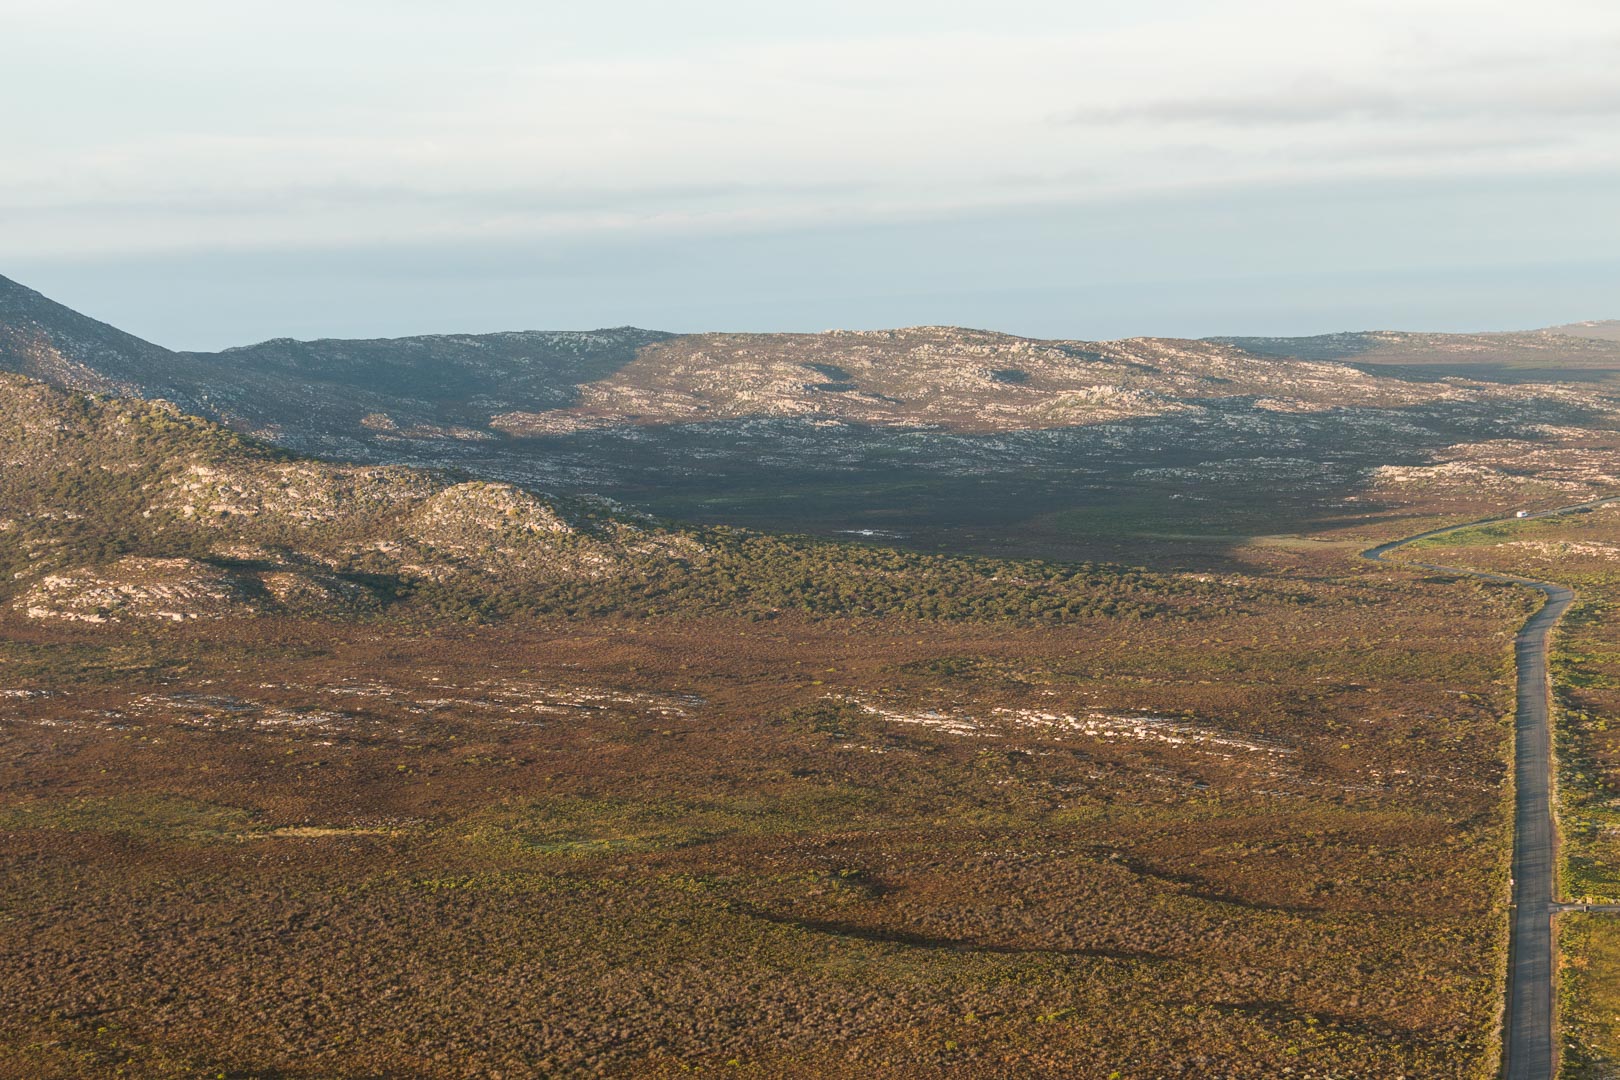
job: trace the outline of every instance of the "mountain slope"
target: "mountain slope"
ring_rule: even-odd
[[[70,388],[97,392],[135,395],[159,385],[171,374],[176,354],[80,314],[6,278],[0,276],[0,369],[24,374]]]
[[[431,336],[388,340],[299,342],[279,339],[217,353],[175,353],[86,317],[8,279],[0,278],[0,368],[73,389],[167,400],[187,410],[290,446],[336,456],[389,459],[388,444],[404,439],[448,442],[452,459],[457,441],[497,438],[486,426],[490,415],[514,409],[535,410],[562,407],[573,401],[579,385],[603,377],[632,358],[640,347],[671,335],[629,328],[587,332],[540,332]]]
[[[1595,320],[1546,328],[1546,333],[1575,337],[1620,342],[1620,320]]]
[[[173,353],[76,313],[0,277],[0,366],[65,386],[173,400],[182,407],[302,449],[376,459],[457,458],[473,443],[624,425],[641,427],[783,418],[980,432],[1060,428],[1197,412],[1211,403],[1253,401],[1282,412],[1354,407],[1403,407],[1492,396],[1490,385],[1441,385],[1378,371],[1370,365],[1620,367],[1620,344],[1547,332],[1486,335],[1359,333],[1308,338],[1136,339],[1112,342],[1044,341],[949,327],[812,334],[672,334],[628,328],[581,332],[526,332],[363,340],[269,341],[216,353]]]
[[[819,615],[905,614],[930,618],[1064,619],[1091,613],[1149,613],[1200,599],[1231,602],[1231,590],[1145,574],[1086,567],[986,562],[724,530],[675,529],[573,500],[546,499],[507,484],[461,481],[408,468],[334,464],[298,458],[153,401],[86,397],[11,374],[0,377],[0,597],[31,618],[100,623],[140,618],[174,621],[259,614],[356,614],[395,608],[406,614],[494,617],[521,612],[539,615],[725,612],[766,618],[788,609]]]
[[[601,378],[631,360],[641,347],[671,335],[628,327],[588,332],[520,332],[477,335],[439,335],[396,339],[295,341],[282,338],[213,354],[182,354],[182,358],[206,370],[219,391],[237,390],[217,415],[236,426],[260,431],[282,442],[326,453],[389,457],[385,447],[406,438],[427,442],[495,439],[487,424],[491,416],[512,409],[541,410],[565,407],[575,400],[578,386]]]
[[[632,363],[581,389],[576,408],[535,415],[516,413],[495,417],[493,426],[518,434],[550,433],[629,422],[647,425],[766,418],[796,418],[980,432],[1062,428],[1196,412],[1212,402],[1258,400],[1282,410],[1316,411],[1331,407],[1410,405],[1448,396],[1434,387],[1375,376],[1341,365],[1301,361],[1282,363],[1221,344],[1167,339],[1135,339],[1113,342],[1043,341],[948,327],[920,327],[901,330],[764,335],[726,334],[688,335],[647,347]]]
[[[1284,359],[1336,361],[1361,366],[1442,368],[1467,377],[1518,382],[1589,378],[1592,373],[1620,372],[1620,331],[1605,332],[1603,328],[1620,324],[1583,324],[1590,332],[1578,332],[1581,327],[1557,327],[1533,331],[1489,333],[1424,333],[1381,331],[1337,333],[1305,337],[1217,337],[1207,341],[1234,346],[1254,355]]]
[[[0,281],[0,366],[75,388],[170,400],[189,411],[304,454],[354,462],[452,469],[530,489],[609,496],[669,517],[800,532],[852,532],[982,553],[1139,560],[1136,532],[1218,536],[1291,531],[1421,503],[1426,512],[1471,512],[1538,498],[1587,495],[1610,482],[1611,432],[1620,420],[1620,343],[1545,332],[1481,335],[1362,333],[1299,339],[1045,341],[946,327],[810,334],[671,334],[633,329],[300,342],[280,339],[212,354],[170,352],[81,316],[13,283]],[[1140,525],[1121,533],[1121,508]]]

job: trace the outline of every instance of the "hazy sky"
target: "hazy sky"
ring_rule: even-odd
[[[952,322],[1047,336],[1306,332],[1363,327],[1491,328],[1620,315],[1620,5],[1611,0],[1287,0],[998,0],[825,0],[787,8],[750,2],[444,0],[0,0],[0,272],[166,345],[206,348],[266,338],[637,324],[673,329],[794,329]]]

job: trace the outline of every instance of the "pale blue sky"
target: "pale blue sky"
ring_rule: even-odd
[[[756,3],[512,2],[173,0],[0,0],[0,272],[166,345],[211,348],[271,337],[640,324],[672,329],[791,329],[953,322],[1046,336],[1308,332],[1363,327],[1495,328],[1620,316],[1620,5],[1590,0],[1522,4],[1451,0],[914,3],[909,0],[821,3],[792,15]]]

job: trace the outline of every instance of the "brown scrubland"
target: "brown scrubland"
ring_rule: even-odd
[[[1361,548],[1436,525],[1608,494],[1617,437],[1607,344],[1568,354],[1555,339],[1339,335],[1275,361],[1276,342],[1043,344],[939,328],[866,335],[566,335],[254,346],[253,380],[394,366],[423,381],[441,351],[499,361],[417,417],[378,397],[336,402],[302,433],[251,395],[152,402],[153,379],[220,364],[86,329],[55,338],[13,325],[13,366],[76,389],[0,374],[0,1048],[0,1077],[763,1076],[1486,1077],[1498,1057],[1509,895],[1512,634],[1536,601],[1522,588],[1358,559]],[[1620,902],[1619,652],[1608,612],[1620,550],[1620,509],[1453,534],[1408,555],[1567,581],[1581,592],[1555,655],[1566,889],[1573,898]],[[1617,929],[1596,913],[1562,922],[1566,1069],[1595,1077],[1620,1055]],[[94,381],[96,357],[120,348],[135,366]],[[781,438],[805,453],[789,463],[755,453]]]

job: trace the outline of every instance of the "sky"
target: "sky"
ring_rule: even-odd
[[[0,0],[0,274],[171,348],[216,348],[260,339],[638,325],[674,330],[792,330],[954,323],[1045,337],[1310,333],[1346,329],[1500,329],[1620,316],[1620,10],[1613,0],[1289,0],[999,0],[823,0],[794,9],[752,1],[348,0]]]

